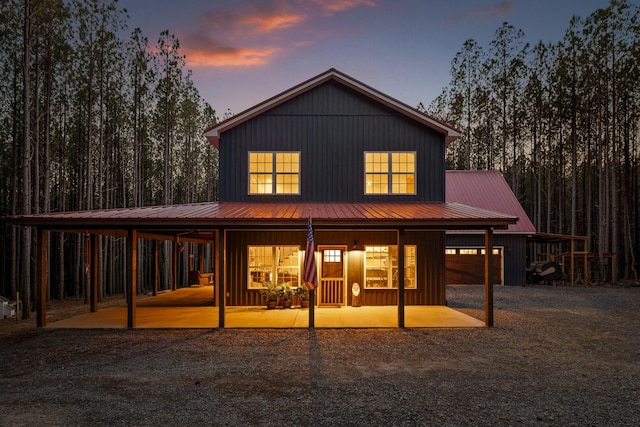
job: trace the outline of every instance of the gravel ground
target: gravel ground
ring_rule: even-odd
[[[0,425],[295,425],[344,426],[430,425],[639,426],[640,422],[640,287],[495,287],[495,327],[490,329],[435,329],[196,330],[37,330],[28,322],[16,328],[14,320],[0,320]],[[449,305],[483,319],[483,287],[449,287]],[[56,317],[73,312],[77,307],[50,310]]]

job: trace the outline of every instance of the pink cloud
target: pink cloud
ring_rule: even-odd
[[[258,15],[251,16],[239,21],[239,24],[253,27],[255,31],[262,33],[285,29],[299,24],[304,21],[304,16],[300,15],[288,14],[276,14],[264,16]]]
[[[239,67],[263,65],[269,62],[269,60],[278,50],[277,48],[263,49],[240,48],[234,49],[207,52],[205,51],[190,51],[187,56],[187,65],[194,67],[204,66],[209,67]]]
[[[469,10],[451,17],[448,21],[451,23],[459,22],[466,19],[487,19],[502,18],[510,14],[515,8],[515,4],[511,1],[506,0],[488,7]]]
[[[317,4],[321,6],[327,13],[331,13],[340,12],[356,7],[363,6],[376,7],[377,5],[375,0],[314,0]]]
[[[264,47],[259,45],[242,47],[234,47],[229,45],[223,44],[200,33],[187,35],[183,44],[188,66],[197,67],[201,66],[216,67],[249,66],[262,65],[268,63],[271,58],[280,48],[271,46]]]
[[[241,34],[245,36],[248,34],[253,34],[268,33],[293,27],[299,25],[305,21],[306,17],[304,14],[294,11],[285,3],[279,2],[271,6],[264,6],[238,9],[234,10],[224,10],[205,13],[203,17],[205,29],[213,32],[226,34],[231,36]]]
[[[264,65],[272,61],[276,54],[307,46],[313,43],[307,31],[303,31],[304,35],[291,32],[314,18],[322,17],[327,20],[329,16],[360,6],[376,7],[376,0],[272,0],[255,5],[215,9],[201,15],[201,24],[198,29],[182,37],[182,47],[187,59],[187,65],[194,67],[204,66],[215,67],[240,67]]]

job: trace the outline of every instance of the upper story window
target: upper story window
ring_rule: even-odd
[[[365,152],[365,194],[415,194],[415,152]]]
[[[249,152],[249,194],[299,194],[300,160],[300,152]]]

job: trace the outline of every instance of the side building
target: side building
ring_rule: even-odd
[[[507,230],[496,230],[494,237],[494,245],[493,280],[495,284],[510,285],[522,285],[526,284],[527,252],[527,239],[536,233],[536,229],[500,172],[496,171],[461,171],[447,170],[446,175],[446,202],[459,203],[479,208],[495,210],[518,217],[518,222],[510,225]],[[446,237],[446,264],[447,284],[484,284],[484,230],[461,231],[449,230]]]

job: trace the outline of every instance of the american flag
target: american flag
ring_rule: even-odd
[[[307,234],[304,265],[304,281],[309,291],[311,291],[317,288],[317,271],[316,269],[314,240],[311,216],[309,216]]]

